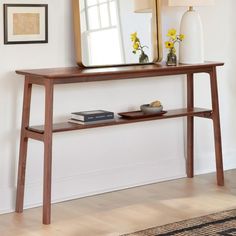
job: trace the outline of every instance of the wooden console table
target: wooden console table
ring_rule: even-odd
[[[52,165],[52,139],[53,133],[115,125],[119,125],[131,123],[180,117],[187,117],[187,155],[186,166],[187,176],[191,179],[194,175],[194,117],[213,119],[215,147],[215,154],[217,178],[217,183],[220,187],[224,185],[224,178],[222,156],[221,135],[218,96],[216,66],[223,66],[223,63],[207,62],[203,64],[193,65],[180,65],[172,67],[168,67],[162,64],[139,66],[130,66],[94,69],[81,69],[77,67],[67,68],[44,69],[32,70],[24,70],[15,72],[25,76],[21,135],[19,159],[16,205],[16,212],[20,213],[23,212],[25,176],[27,153],[27,146],[29,138],[40,141],[44,143],[44,171],[43,194],[43,224],[50,224],[51,220],[51,187]],[[54,85],[61,84],[114,80],[175,75],[187,74],[187,107],[182,109],[172,110],[168,111],[165,115],[161,116],[138,119],[125,119],[121,118],[111,123],[84,125],[73,124],[66,122],[65,123],[53,124],[53,99]],[[194,73],[208,73],[210,77],[212,104],[212,109],[194,108]],[[32,87],[33,84],[45,86],[45,121],[43,126],[39,126],[31,127],[29,124]]]

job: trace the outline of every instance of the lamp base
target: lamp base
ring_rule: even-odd
[[[201,19],[199,14],[195,11],[191,9],[184,14],[181,21],[180,32],[180,33],[185,35],[185,39],[180,43],[180,57],[179,62],[185,64],[195,64],[204,63],[204,53],[203,36],[203,32]]]

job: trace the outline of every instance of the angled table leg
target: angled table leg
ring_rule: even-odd
[[[224,174],[223,167],[222,148],[221,134],[220,119],[219,108],[218,93],[217,78],[216,67],[213,67],[212,71],[210,73],[211,92],[212,102],[212,111],[213,109],[212,115],[214,131],[215,151],[216,165],[217,179],[217,183],[220,187],[224,185]]]
[[[53,119],[53,91],[54,87],[51,81],[46,81],[45,84],[45,119],[44,140],[44,173],[43,194],[43,224],[50,224],[51,220],[51,192],[52,170],[52,141]]]
[[[29,79],[26,75],[24,83],[23,109],[22,114],[21,136],[20,141],[19,161],[18,166],[18,175],[17,186],[16,203],[16,207],[15,211],[19,213],[23,212],[24,196],[25,182],[26,162],[27,156],[28,138],[26,135],[26,129],[29,125],[30,115],[30,108],[31,100],[32,88],[32,84],[29,83]]]
[[[192,117],[187,117],[187,157],[186,166],[187,174],[188,178],[193,178],[194,176],[194,117],[190,116]],[[187,77],[187,106],[188,110],[192,110],[194,107],[194,75],[192,74],[188,74]]]

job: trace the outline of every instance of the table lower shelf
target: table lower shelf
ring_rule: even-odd
[[[87,129],[92,128],[110,126],[126,124],[133,123],[142,122],[146,121],[157,120],[173,118],[189,116],[194,116],[207,118],[211,118],[212,110],[200,108],[195,108],[190,110],[185,108],[185,109],[168,110],[166,114],[159,116],[141,118],[129,119],[119,118],[114,121],[102,123],[85,125],[75,124],[67,122],[61,123],[57,123],[53,125],[53,133],[70,131],[77,130]],[[44,126],[32,126],[27,129],[28,131],[40,134],[44,134]]]

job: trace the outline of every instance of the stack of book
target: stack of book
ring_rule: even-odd
[[[67,121],[71,123],[82,124],[86,125],[93,124],[101,123],[110,122],[114,121],[114,113],[109,111],[101,110],[95,110],[91,111],[87,111],[75,112],[71,113],[71,118]]]

